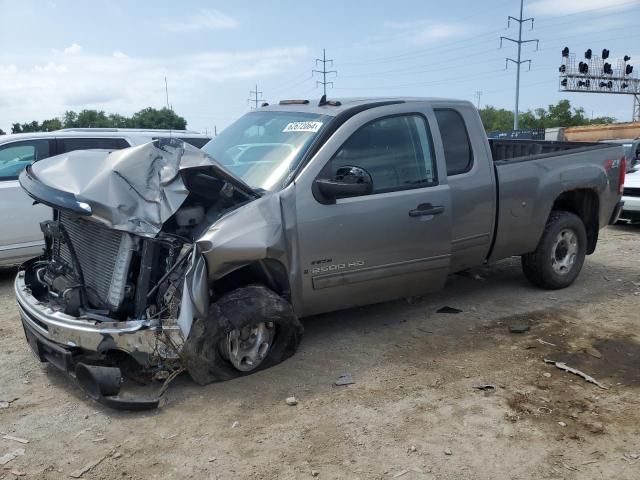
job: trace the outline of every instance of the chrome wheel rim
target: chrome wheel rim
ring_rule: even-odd
[[[249,372],[256,369],[264,360],[267,356],[271,348],[275,334],[275,327],[273,322],[263,322],[239,329],[233,329],[227,336],[226,343],[226,357],[238,371]]]
[[[578,252],[578,238],[574,231],[567,229],[563,229],[558,234],[551,250],[551,257],[552,267],[555,273],[561,275],[566,275],[571,271],[576,260]]]

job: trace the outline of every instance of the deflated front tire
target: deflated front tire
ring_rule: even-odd
[[[249,374],[275,365],[287,359],[295,353],[302,337],[303,327],[294,313],[291,304],[271,290],[261,285],[253,285],[234,290],[210,305],[208,316],[204,319],[197,319],[194,323],[181,353],[183,364],[195,382],[203,384],[226,380]]]

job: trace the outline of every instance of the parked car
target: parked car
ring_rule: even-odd
[[[32,206],[33,202],[20,187],[17,178],[26,166],[42,159],[76,150],[95,149],[117,150],[149,142],[154,139],[172,136],[183,140],[199,148],[210,140],[209,136],[190,131],[149,130],[104,128],[77,128],[49,132],[29,133],[0,136],[0,209],[0,216],[3,220],[3,227],[0,233],[0,266],[17,264],[42,253],[44,245],[39,223],[52,216],[51,209],[43,205]]]
[[[603,143],[618,144],[623,146],[624,152],[626,160],[627,168],[627,173],[633,170],[640,165],[640,137],[633,139],[619,139],[603,140]]]
[[[56,209],[54,219],[41,224],[48,244],[44,257],[24,264],[15,280],[15,291],[27,339],[39,359],[74,375],[92,398],[118,408],[152,408],[159,401],[118,397],[121,376],[135,365],[140,373],[167,375],[184,367],[199,384],[245,375],[279,363],[297,351],[302,332],[300,317],[425,293],[442,288],[451,273],[520,254],[525,275],[536,286],[555,290],[572,284],[597,243],[599,229],[618,219],[625,169],[622,146],[525,140],[488,140],[477,110],[470,102],[438,99],[390,99],[329,101],[286,101],[245,114],[199,151],[177,141],[161,139],[141,147],[113,152],[76,152],[35,163],[20,175],[20,183],[31,197]]]
[[[620,215],[620,220],[630,223],[640,223],[640,168],[636,167],[635,170],[627,174],[622,199],[624,203],[622,211]]]

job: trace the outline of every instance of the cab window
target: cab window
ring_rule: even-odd
[[[26,167],[34,162],[51,156],[49,140],[26,140],[0,145],[0,181],[17,179],[19,175]]]
[[[437,184],[435,159],[430,134],[425,120],[421,115],[413,114],[387,117],[373,121],[361,127],[347,140],[331,159],[331,172],[333,178],[339,168],[347,166],[360,167],[368,172],[373,182],[373,194],[429,186]]]

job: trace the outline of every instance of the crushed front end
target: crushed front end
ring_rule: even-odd
[[[210,158],[178,141],[158,142],[109,154],[105,152],[73,152],[72,157],[55,157],[39,162],[21,176],[21,185],[35,200],[53,207],[53,219],[40,224],[46,244],[45,254],[22,265],[15,281],[15,293],[27,340],[36,356],[75,377],[91,397],[112,407],[130,409],[156,408],[159,399],[122,398],[119,394],[123,377],[144,381],[165,379],[180,369],[180,352],[194,317],[205,315],[208,303],[207,270],[203,257],[199,254],[196,240],[221,214],[251,199],[251,193],[242,185],[233,186],[225,172],[218,171]],[[78,165],[78,161],[95,163],[94,171]],[[55,176],[66,170],[67,177]]]

